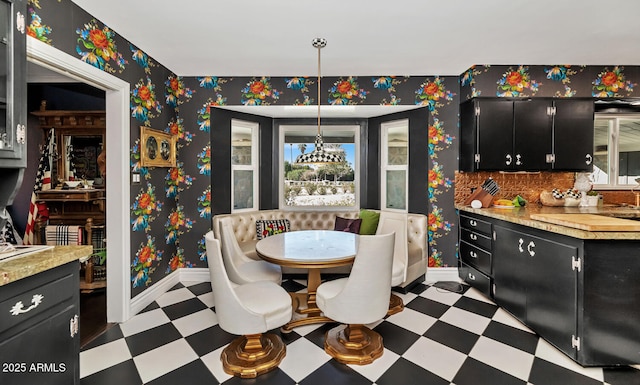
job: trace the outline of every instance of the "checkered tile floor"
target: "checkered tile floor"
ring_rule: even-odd
[[[576,364],[473,289],[453,282],[418,285],[411,293],[401,295],[406,305],[405,311],[389,317],[373,326],[383,337],[385,349],[383,356],[372,364],[363,366],[338,364],[323,351],[323,335],[332,325],[312,325],[298,328],[291,333],[281,335],[287,346],[287,354],[279,368],[254,380],[240,380],[224,373],[220,360],[220,352],[234,337],[218,327],[209,283],[186,282],[178,285],[128,322],[114,326],[83,348],[80,357],[81,385],[186,384],[232,384],[371,385],[439,384],[474,385],[534,384],[539,385],[640,384],[640,370],[631,367],[609,368],[584,368]],[[286,280],[282,285],[289,291],[305,290],[304,281]]]

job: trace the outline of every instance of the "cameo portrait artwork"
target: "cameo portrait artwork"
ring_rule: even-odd
[[[176,163],[176,136],[159,130],[155,130],[149,127],[141,126],[140,138],[141,142],[140,151],[140,165],[143,167],[175,167]]]
[[[164,139],[163,141],[162,139],[160,150],[160,155],[163,160],[169,160],[170,156],[170,144],[168,140]]]
[[[146,144],[147,154],[148,158],[152,160],[156,158],[158,150],[158,145],[155,136],[151,136],[147,138]]]

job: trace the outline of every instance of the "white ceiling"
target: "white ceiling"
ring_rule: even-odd
[[[140,0],[72,0],[77,4],[179,76],[311,76],[317,74],[316,49],[310,45],[314,37],[325,37],[329,43],[322,51],[322,74],[328,76],[361,75],[458,75],[474,64],[549,64],[598,65],[603,64],[640,65],[640,1],[634,0],[367,0],[245,0],[237,1],[193,0],[156,0],[152,2]]]
[[[322,76],[419,75],[442,75],[457,76],[474,64],[505,64],[640,65],[640,1],[630,0],[422,0],[322,0],[245,0],[237,1],[193,0],[156,0],[151,3],[143,0],[71,0],[179,76],[317,76],[317,50],[310,44],[314,37],[325,37],[329,43],[322,51]],[[274,106],[261,108],[260,114],[276,117],[314,117],[318,110],[292,110]],[[405,106],[396,108],[372,106],[368,109],[359,105],[357,116],[368,117],[415,107]],[[323,106],[322,117],[338,117],[347,110],[332,110]],[[39,69],[30,68],[30,77],[36,77]],[[53,77],[48,74],[41,79],[52,81]],[[240,111],[244,107],[228,107]]]

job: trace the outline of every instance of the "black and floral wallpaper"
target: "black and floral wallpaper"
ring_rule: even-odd
[[[198,77],[180,77],[147,55],[143,49],[100,22],[98,15],[90,15],[69,0],[29,0],[28,35],[130,83],[131,87],[130,104],[131,128],[130,168],[142,175],[142,184],[131,184],[130,220],[131,246],[130,264],[132,297],[138,294],[178,268],[207,267],[203,237],[211,226],[211,182],[217,168],[210,160],[216,144],[210,142],[210,117],[214,106],[256,106],[255,114],[260,115],[259,105],[316,105],[316,79],[296,76],[283,77],[217,77],[204,74]],[[429,205],[428,234],[430,267],[457,267],[457,235],[453,185],[457,165],[458,107],[460,100],[475,97],[633,97],[635,88],[640,80],[640,66],[489,66],[472,66],[460,76],[356,76],[324,77],[322,84],[320,103],[335,105],[405,105],[426,106],[430,112],[427,124],[428,148],[423,149],[429,157],[428,188],[423,194]],[[140,126],[147,126],[178,135],[178,163],[176,168],[144,168],[140,166]]]

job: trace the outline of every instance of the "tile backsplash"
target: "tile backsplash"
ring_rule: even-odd
[[[463,204],[466,198],[470,196],[473,188],[479,188],[486,179],[490,177],[494,179],[500,188],[500,191],[496,194],[496,198],[506,198],[511,199],[518,195],[520,195],[530,203],[539,203],[539,196],[541,191],[546,190],[550,191],[555,188],[565,190],[574,186],[575,173],[571,172],[548,172],[526,173],[492,172],[456,172],[455,177],[455,203],[459,204]]]
[[[550,172],[528,173],[488,172],[455,172],[455,204],[462,204],[471,195],[472,189],[479,188],[486,179],[490,177],[494,179],[501,190],[496,194],[496,198],[506,198],[511,199],[519,194],[530,203],[540,203],[539,195],[542,190],[550,191],[555,188],[563,190],[573,187],[575,179],[575,172]],[[624,190],[612,190],[610,191],[600,191],[604,204],[635,204],[635,196],[632,191]]]

